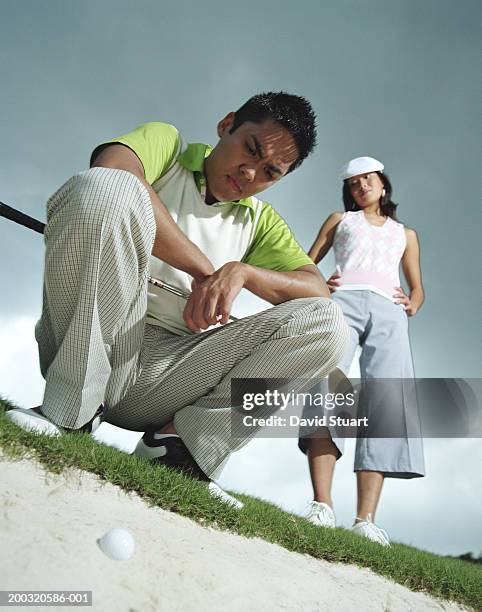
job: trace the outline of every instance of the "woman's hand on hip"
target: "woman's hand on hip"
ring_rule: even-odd
[[[339,285],[340,287],[340,283],[337,279],[341,278],[341,275],[337,273],[333,273],[326,282],[327,285],[331,293],[334,293]]]
[[[410,297],[405,294],[404,290],[400,287],[395,287],[396,292],[393,296],[395,299],[395,304],[403,304],[405,310],[408,316],[414,316],[418,310],[416,306],[411,303]]]

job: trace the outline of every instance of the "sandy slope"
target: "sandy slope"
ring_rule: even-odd
[[[358,611],[461,610],[457,605],[444,605],[426,595],[414,593],[367,570],[346,565],[329,563],[291,552],[258,539],[249,539],[203,527],[183,517],[147,506],[142,500],[98,479],[91,474],[78,472],[57,476],[45,472],[35,463],[25,460],[13,463],[3,460],[0,464],[0,502],[3,515],[0,522],[0,589],[35,590],[93,590],[93,610],[122,612],[230,610],[300,610]],[[129,561],[112,561],[101,552],[95,540],[115,525],[129,529],[136,540],[136,552]],[[49,606],[48,610],[66,610],[71,608]]]

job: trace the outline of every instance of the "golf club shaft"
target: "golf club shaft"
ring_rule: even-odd
[[[6,218],[31,229],[39,233],[44,234],[45,224],[36,219],[25,214],[9,206],[2,202],[0,202],[0,215]]]
[[[26,227],[38,233],[43,234],[45,229],[45,224],[38,220],[25,214],[2,202],[0,202],[0,215],[8,219]],[[153,277],[149,277],[148,282],[159,288],[186,300],[190,298],[190,293],[182,290],[159,279]],[[230,319],[234,321],[239,320],[235,317],[230,315]]]

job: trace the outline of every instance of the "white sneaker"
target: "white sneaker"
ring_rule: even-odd
[[[309,504],[309,510],[307,518],[310,522],[316,525],[330,528],[334,528],[336,525],[336,520],[335,515],[332,509],[328,504],[322,502],[312,501]]]
[[[218,499],[222,502],[232,506],[239,510],[243,508],[244,504],[240,501],[230,495],[225,491],[214,481],[210,481],[208,484],[208,491],[210,495]]]
[[[38,408],[25,409],[21,408],[17,408],[6,411],[6,416],[14,423],[21,428],[27,431],[44,434],[50,437],[59,436],[62,432],[62,430],[41,413]]]
[[[360,521],[352,526],[351,531],[356,534],[367,538],[371,540],[384,546],[390,546],[390,542],[389,537],[386,531],[378,527],[372,522],[370,513],[368,514],[366,519]]]
[[[205,483],[209,494],[223,503],[225,503],[237,509],[242,509],[244,504],[227,493],[215,482],[206,475],[197,464],[186,446],[178,434],[162,434],[159,432],[146,432],[139,441],[133,453],[140,457],[146,458],[155,463],[166,466]]]
[[[16,408],[6,411],[6,416],[14,423],[18,426],[27,431],[38,433],[51,437],[58,436],[63,433],[70,432],[92,433],[97,429],[101,422],[101,408],[99,408],[93,418],[81,428],[74,430],[70,430],[56,425],[41,413],[40,406],[28,409],[20,408]]]

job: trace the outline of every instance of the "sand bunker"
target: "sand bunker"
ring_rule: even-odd
[[[3,514],[0,524],[1,560],[0,564],[1,590],[91,590],[93,594],[93,610],[107,612],[219,611],[284,610],[309,612],[317,610],[350,611],[465,610],[460,605],[440,603],[427,595],[415,593],[368,570],[348,565],[330,563],[292,552],[258,539],[249,539],[203,527],[186,518],[147,505],[136,495],[128,494],[88,473],[74,471],[58,476],[45,472],[37,463],[26,460],[13,462],[2,459],[0,501]],[[135,554],[127,561],[111,561],[98,547],[96,540],[112,527],[124,527],[133,534],[136,546]],[[47,611],[73,609],[62,607],[47,607]]]

